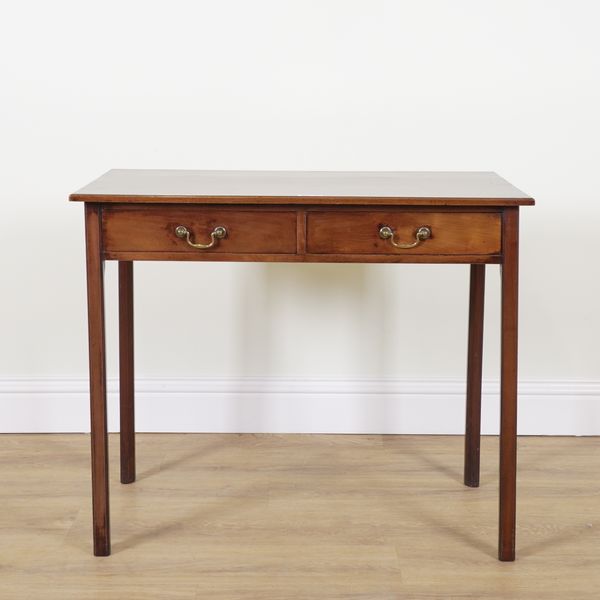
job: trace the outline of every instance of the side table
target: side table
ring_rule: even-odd
[[[110,555],[110,544],[103,268],[104,260],[119,260],[120,358],[121,482],[130,484],[135,478],[133,295],[133,260],[187,261],[241,261],[353,263],[457,263],[470,265],[470,286],[464,483],[475,488],[479,485],[480,426],[485,264],[500,264],[502,273],[501,304],[501,371],[499,560],[510,561],[515,559],[517,402],[518,260],[519,206],[534,204],[534,200],[492,172],[276,172],[127,170],[112,170],[69,197],[85,204],[90,376],[94,555]]]

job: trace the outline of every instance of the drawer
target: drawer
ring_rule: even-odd
[[[296,212],[289,210],[238,209],[234,207],[194,207],[180,206],[158,207],[145,205],[137,208],[133,206],[107,207],[103,209],[103,233],[105,250],[109,252],[155,252],[269,254],[297,253],[296,228]],[[189,244],[211,244],[210,248],[196,248]]]
[[[310,211],[307,216],[307,252],[318,254],[365,254],[482,255],[501,254],[501,222],[500,213],[484,212],[456,212],[405,210],[380,211]],[[429,238],[426,231],[417,244],[417,233],[422,226],[429,229]],[[387,234],[393,233],[393,237],[382,239],[380,232],[382,228],[388,228]],[[398,248],[394,244],[416,244],[410,248]]]

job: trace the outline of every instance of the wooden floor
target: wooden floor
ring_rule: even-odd
[[[497,438],[483,439],[482,486],[475,490],[462,486],[462,437],[423,436],[146,434],[138,436],[138,482],[127,486],[118,483],[118,439],[111,438],[113,556],[95,559],[91,554],[91,526],[88,436],[82,435],[0,435],[0,596],[1,600],[40,599],[265,599],[311,598],[320,599],[459,599],[510,598],[580,599],[600,597],[600,441],[596,438],[522,438],[519,442],[519,482],[517,563],[497,562]]]

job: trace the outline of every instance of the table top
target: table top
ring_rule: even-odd
[[[535,204],[533,199],[493,172],[337,172],[315,171],[226,171],[113,169],[71,195],[69,200],[91,202],[238,204],[242,203],[271,204],[362,204],[468,206],[514,206]]]

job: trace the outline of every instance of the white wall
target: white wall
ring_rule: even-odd
[[[110,168],[382,170],[495,170],[538,200],[537,207],[522,209],[521,326],[521,378],[543,401],[522,405],[529,419],[524,432],[600,433],[600,323],[598,318],[600,237],[599,151],[600,127],[600,4],[592,0],[254,1],[172,2],[55,2],[12,2],[0,20],[0,159],[1,169],[0,266],[0,430],[75,430],[88,427],[83,381],[87,370],[82,206],[67,203],[68,194]],[[145,389],[166,393],[162,408],[142,399],[139,411],[146,430],[166,428],[288,430],[336,430],[331,423],[346,423],[341,430],[361,430],[360,417],[366,413],[374,431],[456,431],[463,419],[459,387],[465,369],[468,268],[459,266],[182,264],[136,264],[137,372]],[[493,381],[498,376],[498,267],[488,267],[485,378]],[[261,406],[274,378],[283,378],[299,393],[313,393],[306,405],[285,394],[275,423]],[[107,264],[109,375],[116,376],[116,264]],[[403,413],[381,413],[387,378],[397,379],[394,395],[409,388]],[[150,378],[170,381],[176,399],[182,377],[197,378],[184,395],[189,415],[176,417],[177,400]],[[212,395],[214,382],[241,395],[222,412],[223,393]],[[455,400],[435,399],[437,377],[448,381]],[[350,379],[372,382],[372,394],[350,392]],[[254,395],[242,393],[253,376],[261,382]],[[414,381],[433,404],[409,394]],[[488,419],[488,430],[498,427],[495,411]]]

